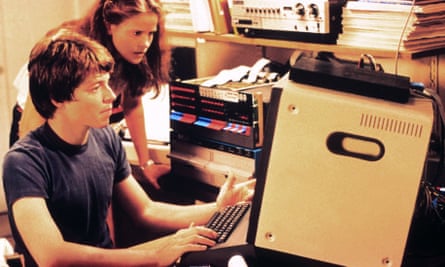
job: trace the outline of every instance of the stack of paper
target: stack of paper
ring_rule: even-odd
[[[213,32],[214,30],[214,26],[211,12],[208,0],[189,0],[190,2],[190,10],[192,15],[192,19],[194,31],[199,32]]]
[[[217,34],[225,34],[233,31],[231,23],[229,4],[228,0],[161,0],[162,5],[166,15],[165,18],[166,29],[169,30],[191,32],[213,32]]]
[[[193,32],[194,30],[192,21],[192,17],[190,9],[190,0],[161,0],[164,10],[165,14],[165,25],[167,30],[183,31],[188,32]]]
[[[380,49],[388,49],[415,52],[426,51],[445,47],[445,2],[438,0],[418,0],[413,3],[411,0],[360,0],[356,1],[348,1],[343,10],[342,16],[343,32],[339,36],[337,43],[340,45],[348,45],[358,47]]]

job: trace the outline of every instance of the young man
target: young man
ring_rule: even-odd
[[[18,252],[24,254],[27,266],[169,266],[185,252],[203,250],[215,244],[216,233],[202,226],[217,209],[251,199],[253,192],[247,188],[255,181],[235,185],[233,177],[228,178],[215,203],[191,206],[179,206],[152,201],[133,178],[120,139],[108,125],[114,94],[108,83],[114,62],[112,57],[102,45],[82,35],[64,30],[39,41],[32,50],[28,67],[30,78],[30,94],[37,111],[46,119],[45,124],[18,141],[5,156],[3,174],[9,217]],[[151,229],[176,232],[165,237],[124,249],[114,249],[106,219],[112,199],[131,216]]]

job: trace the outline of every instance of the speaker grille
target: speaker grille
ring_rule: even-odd
[[[370,114],[362,113],[360,122],[360,126],[394,133],[406,136],[421,138],[423,131],[423,126],[420,124],[410,122],[402,120],[393,119],[374,115]]]

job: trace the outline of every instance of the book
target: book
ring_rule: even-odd
[[[228,2],[227,0],[208,0],[213,22],[214,28],[214,32],[217,34],[224,34],[233,32],[233,30],[231,24],[231,20]]]
[[[165,25],[166,29],[171,30],[180,31],[193,32],[194,30],[192,22],[192,16],[190,10],[190,0],[161,0],[162,6],[164,10],[165,14]]]
[[[214,31],[214,27],[212,17],[208,0],[190,0],[190,10],[192,18],[192,22],[194,31],[199,32],[212,32]]]

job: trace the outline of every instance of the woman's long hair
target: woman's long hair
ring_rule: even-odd
[[[162,7],[158,0],[99,0],[84,17],[76,22],[76,27],[78,31],[98,41],[106,47],[114,57],[116,63],[114,71],[110,80],[110,85],[114,88],[124,91],[125,98],[129,97],[134,98],[140,96],[145,93],[147,89],[155,90],[154,95],[158,95],[162,84],[169,82],[170,58],[170,49],[168,46],[165,35],[165,19]],[[106,24],[113,24],[117,25],[129,18],[136,15],[149,12],[158,15],[158,26],[151,44],[144,59],[138,64],[132,64],[125,60],[118,52],[113,45],[111,37],[108,33]]]

